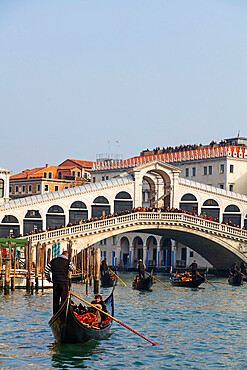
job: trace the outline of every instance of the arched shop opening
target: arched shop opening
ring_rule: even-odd
[[[219,222],[220,213],[220,209],[218,204],[215,200],[211,199],[209,199],[204,202],[202,207],[201,209],[201,213],[204,217],[205,214],[207,217],[212,217],[213,220]]]
[[[70,208],[69,211],[69,222],[73,224],[74,224],[78,223],[81,220],[86,220],[88,217],[88,211],[86,206],[84,202],[80,201],[76,201],[72,203]]]
[[[28,210],[25,216],[23,223],[23,231],[24,235],[28,234],[33,231],[34,232],[38,231],[42,231],[43,226],[42,219],[42,218],[39,211],[37,210]]]
[[[130,194],[124,191],[122,191],[117,194],[114,201],[114,212],[119,212],[127,210],[130,211],[133,207],[133,202],[132,202]]]
[[[100,196],[96,198],[95,198],[93,202],[92,209],[92,217],[95,218],[95,217],[99,218],[102,216],[104,216],[110,214],[110,207],[109,202],[104,196]]]
[[[233,226],[237,226],[241,227],[241,215],[239,207],[235,205],[230,205],[225,208],[223,216],[223,222],[229,224]]]
[[[46,218],[46,225],[47,229],[50,228],[54,229],[59,228],[60,228],[63,226],[65,226],[65,217],[63,208],[57,205],[53,205],[55,206],[50,207],[47,213]]]
[[[3,237],[11,237],[9,236],[15,237],[19,237],[20,235],[20,226],[18,220],[15,216],[11,215],[6,215],[2,220],[1,224],[0,225],[0,236]]]
[[[164,238],[163,240],[162,238],[161,245],[162,254],[161,256],[162,262],[161,264],[166,267],[167,265],[167,268],[170,268],[171,264],[171,259],[172,255],[171,250],[171,240],[168,238]]]
[[[188,194],[190,193],[186,194],[182,197],[179,205],[180,209],[193,213],[198,213],[198,205],[197,198],[192,194]]]
[[[143,259],[146,258],[146,256],[144,256],[143,249],[143,241],[141,237],[137,236],[133,239],[134,254],[134,258],[133,262],[136,264],[138,263],[139,259],[145,260]]]

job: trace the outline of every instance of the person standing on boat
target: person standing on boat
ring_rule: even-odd
[[[191,268],[192,272],[192,280],[196,280],[197,274],[197,269],[198,265],[197,264],[195,259],[194,262],[188,267]]]
[[[138,265],[138,271],[140,280],[143,279],[145,279],[145,266],[142,260],[143,259],[140,259]]]
[[[108,271],[108,267],[107,260],[105,257],[101,264],[100,271],[101,269],[101,274],[102,276],[106,274]]]
[[[68,275],[69,271],[75,271],[75,266],[69,261],[68,257],[68,253],[69,252],[65,251],[56,258],[52,259],[48,264],[45,269],[45,277],[49,282],[53,281],[53,314],[55,314],[63,304],[66,299],[68,295],[69,285],[69,280]],[[51,277],[51,272],[52,274],[52,280]]]

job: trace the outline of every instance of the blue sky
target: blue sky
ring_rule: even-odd
[[[1,127],[0,144],[0,167],[7,168],[15,173],[25,169],[48,164],[57,165],[67,158],[95,160],[96,154],[106,152],[111,151],[120,153],[126,158],[136,155],[143,149],[184,144],[203,143],[235,136],[239,129],[242,136],[247,136],[247,0],[121,0],[0,0],[0,123]]]

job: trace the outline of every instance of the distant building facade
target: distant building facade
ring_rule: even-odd
[[[57,191],[85,184],[90,181],[90,173],[93,162],[69,159],[68,159],[57,166],[48,166],[48,164],[44,167],[24,170],[20,173],[10,177],[9,190],[9,195],[11,199],[15,199]]]
[[[0,206],[4,204],[5,202],[9,201],[9,180],[11,173],[12,172],[6,169],[0,168]]]

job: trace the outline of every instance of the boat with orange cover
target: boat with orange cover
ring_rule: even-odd
[[[74,311],[74,306],[71,301],[70,293],[63,305],[57,313],[50,318],[49,324],[52,330],[54,336],[58,343],[85,343],[92,339],[97,340],[105,338],[108,335],[113,322],[113,320],[108,318],[99,325],[101,326],[89,326],[94,321],[96,316],[92,312],[87,312],[81,315],[80,315]],[[114,316],[114,302],[113,295],[114,287],[112,292],[108,298],[105,301],[107,312],[112,316]]]

